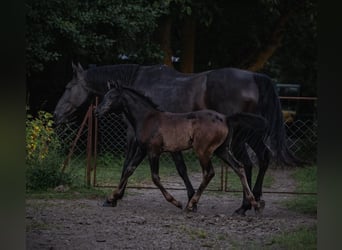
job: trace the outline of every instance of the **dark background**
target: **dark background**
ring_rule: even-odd
[[[104,0],[55,0],[49,1],[27,0],[25,4],[26,18],[26,77],[27,81],[26,104],[29,113],[34,114],[39,110],[52,112],[65,87],[72,75],[71,62],[79,62],[87,69],[90,64],[99,65],[125,63],[136,63],[146,65],[164,63],[180,71],[189,73],[224,67],[236,67],[266,73],[276,82],[300,84],[302,96],[317,96],[317,0],[289,0],[269,1],[265,0],[213,1],[200,0],[166,1],[118,0],[114,1]]]

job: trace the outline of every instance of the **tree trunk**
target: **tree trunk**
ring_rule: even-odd
[[[180,71],[184,73],[193,73],[194,69],[194,58],[195,44],[196,22],[194,17],[192,16],[186,16],[184,20],[184,22],[182,30],[181,49],[180,66]]]
[[[157,32],[157,40],[160,45],[161,48],[164,53],[163,63],[168,66],[173,67],[172,61],[171,57],[172,58],[171,39],[172,18],[171,16],[163,16],[160,21]]]
[[[265,46],[258,52],[252,57],[250,58],[249,62],[246,63],[244,67],[245,68],[252,71],[258,71],[262,69],[266,63],[272,56],[275,52],[282,44],[282,40],[284,36],[285,32],[286,25],[290,16],[292,13],[292,11],[287,11],[287,12],[280,16],[270,37],[270,38]]]

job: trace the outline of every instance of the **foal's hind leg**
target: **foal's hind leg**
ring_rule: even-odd
[[[238,149],[238,147],[237,147],[232,148],[237,150],[234,150],[234,155],[239,155],[239,159],[241,159],[241,161],[244,167],[246,176],[247,182],[250,188],[252,185],[252,163],[247,152],[246,147],[243,147]],[[248,200],[244,191],[243,193],[243,199],[242,204],[239,208],[235,210],[234,214],[237,215],[245,216],[246,215],[246,211],[251,209],[251,204],[249,200],[249,198]]]
[[[259,204],[257,203],[248,183],[244,167],[233,155],[228,149],[229,148],[225,148],[225,150],[220,150],[216,151],[216,153],[220,158],[231,166],[235,173],[239,176],[243,189],[245,195],[247,200],[248,200],[253,207],[258,208]]]
[[[151,169],[151,176],[154,183],[161,191],[166,200],[174,205],[179,208],[182,209],[182,205],[181,202],[178,201],[168,192],[166,190],[163,186],[160,181],[159,172],[159,156],[149,156],[150,165]]]
[[[197,191],[188,203],[186,209],[189,211],[194,211],[194,208],[197,208],[197,204],[203,192],[215,174],[213,166],[209,156],[199,156],[199,160],[202,168],[203,178],[201,183]]]
[[[184,182],[187,190],[188,200],[189,202],[195,193],[195,191],[189,179],[187,172],[187,168],[184,162],[184,160],[181,152],[173,152],[175,153],[171,153],[173,159],[176,165],[177,170],[179,175],[180,175]],[[193,209],[194,213],[197,209],[197,208],[196,204],[194,204]]]

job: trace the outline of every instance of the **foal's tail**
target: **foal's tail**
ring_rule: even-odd
[[[248,144],[254,148],[261,146],[264,148],[266,136],[267,136],[268,124],[267,120],[262,117],[262,116],[250,113],[236,113],[226,118],[229,130],[227,141],[231,144],[234,137],[234,142],[235,142],[234,146],[241,145],[248,142]]]
[[[268,123],[266,119],[259,115],[254,114],[250,113],[237,113],[230,116],[227,116],[227,120],[228,124],[234,128],[238,126],[242,129],[254,130],[257,132],[264,132],[268,127]]]

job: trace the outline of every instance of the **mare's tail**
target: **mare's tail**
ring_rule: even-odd
[[[259,96],[258,109],[260,113],[268,122],[268,127],[266,133],[266,135],[270,137],[270,148],[272,152],[277,164],[290,166],[301,165],[305,164],[306,162],[302,160],[297,158],[290,150],[287,144],[286,135],[280,101],[276,92],[275,87],[269,77],[263,74],[255,73],[254,75],[254,79],[259,89]]]

